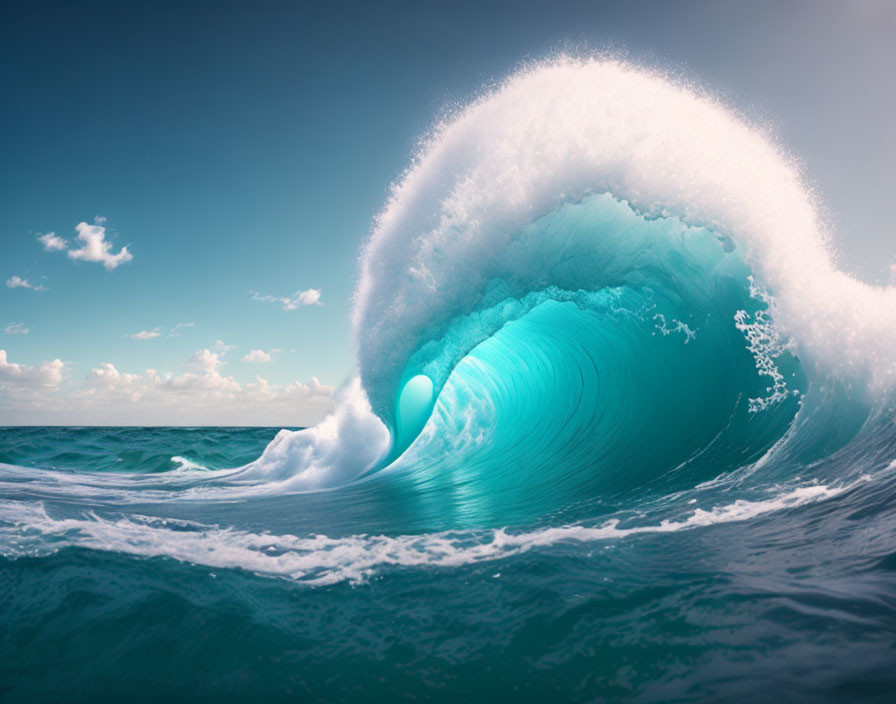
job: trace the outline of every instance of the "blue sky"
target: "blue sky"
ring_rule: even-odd
[[[0,213],[0,281],[0,423],[67,423],[308,424],[324,414],[335,388],[352,372],[354,356],[348,319],[359,245],[418,140],[439,115],[525,62],[559,50],[610,49],[700,82],[751,118],[767,122],[785,146],[799,156],[836,223],[841,266],[869,281],[886,281],[896,248],[889,211],[896,166],[896,137],[891,125],[896,106],[896,4],[870,0],[855,3],[791,2],[320,3],[276,2],[79,3],[5,2],[0,10]],[[51,252],[38,237],[50,233],[63,241]]]

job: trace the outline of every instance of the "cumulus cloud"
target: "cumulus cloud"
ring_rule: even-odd
[[[77,237],[83,244],[79,249],[72,249],[68,251],[68,257],[74,260],[102,263],[107,270],[111,270],[126,262],[131,261],[133,257],[125,246],[117,254],[111,252],[112,243],[106,240],[106,229],[103,224],[106,219],[97,217],[93,225],[83,222],[76,225]]]
[[[98,368],[93,368],[84,383],[82,393],[92,397],[96,395],[111,398],[126,398],[133,403],[138,402],[160,383],[161,379],[154,369],[147,369],[142,375],[119,372],[113,364],[104,361]]]
[[[46,252],[47,251],[60,251],[65,250],[68,246],[68,242],[63,238],[56,236],[54,232],[47,232],[49,233],[39,235],[38,239],[42,244]]]
[[[188,366],[192,367],[204,372],[209,372],[214,371],[224,363],[220,360],[221,354],[217,353],[213,353],[208,349],[202,349],[193,353],[188,360]]]
[[[151,331],[144,330],[125,336],[132,339],[137,340],[147,340],[156,338],[160,336],[160,332],[156,329]]]
[[[235,345],[229,345],[225,344],[223,340],[218,339],[215,343],[215,348],[218,355],[222,357],[227,354],[230,350],[236,347]]]
[[[201,395],[211,399],[230,398],[241,391],[239,383],[231,376],[224,377],[218,369],[225,364],[218,353],[214,353],[207,349],[202,349],[193,353],[187,361],[186,367],[190,370],[180,375],[169,374],[160,380],[159,386],[161,390]]]
[[[297,292],[291,297],[279,297],[268,295],[263,295],[255,291],[250,291],[252,300],[263,302],[273,302],[281,304],[283,310],[289,311],[294,310],[302,306],[323,305],[320,301],[321,295],[321,290],[312,288],[304,291]]]
[[[311,381],[307,384],[303,384],[297,381],[293,382],[286,387],[286,393],[291,396],[300,398],[317,397],[329,397],[333,395],[335,390],[332,386],[321,384],[316,376],[312,376]]]
[[[243,362],[258,363],[263,363],[270,362],[272,358],[271,354],[267,353],[260,349],[254,349],[241,358]]]
[[[85,382],[86,386],[91,389],[102,388],[115,388],[121,384],[128,385],[140,377],[135,374],[121,374],[112,363],[104,362],[97,368],[92,369]]]
[[[162,412],[196,415],[182,419],[193,423],[198,416],[205,422],[248,424],[264,423],[276,425],[292,417],[298,418],[285,425],[318,420],[329,409],[335,388],[322,384],[314,376],[307,385],[297,381],[284,385],[277,385],[258,375],[254,381],[240,384],[234,377],[223,374],[221,370],[225,363],[219,354],[208,349],[196,350],[187,360],[184,373],[177,374],[160,374],[152,368],[141,374],[122,373],[110,363],[105,363],[92,370],[85,383],[86,390],[94,400],[139,402],[145,413]]]
[[[27,335],[30,331],[23,323],[19,322],[20,323],[10,323],[5,329],[6,334],[20,334]]]
[[[68,365],[58,359],[31,366],[10,362],[5,350],[0,350],[0,424],[30,422],[38,423],[145,424],[199,423],[221,425],[308,426],[321,420],[332,407],[334,387],[323,384],[314,376],[307,384],[297,380],[286,384],[276,384],[261,376],[242,383],[221,371],[225,364],[220,353],[202,348],[189,356],[180,372],[161,372],[151,368],[134,373],[121,370],[110,362],[102,362],[78,381],[63,373]]]
[[[0,384],[8,388],[12,387],[38,389],[48,389],[58,387],[62,380],[62,373],[65,363],[58,359],[43,362],[39,365],[29,366],[9,362],[6,350],[0,349]]]
[[[112,400],[126,398],[133,402],[142,401],[159,405],[187,403],[199,400],[218,400],[230,398],[241,391],[240,385],[231,377],[225,377],[218,370],[223,364],[218,355],[204,348],[192,354],[185,363],[188,370],[181,374],[160,374],[154,369],[147,369],[141,374],[121,372],[112,363],[106,362],[91,370],[80,391],[90,396],[103,396]]]
[[[46,289],[42,284],[36,285],[32,284],[27,279],[23,279],[15,274],[6,281],[6,286],[10,288],[23,288],[38,291],[42,291]]]

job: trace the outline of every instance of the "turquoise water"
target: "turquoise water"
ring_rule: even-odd
[[[820,375],[773,326],[774,295],[759,284],[738,249],[709,229],[691,227],[674,218],[644,219],[610,196],[594,196],[533,223],[526,232],[563,256],[542,287],[493,277],[474,308],[426,331],[396,385],[395,408],[377,419],[368,409],[352,420],[351,386],[337,405],[338,422],[303,431],[272,428],[7,428],[0,430],[0,682],[4,701],[173,700],[450,701],[694,701],[885,701],[891,698],[896,658],[896,411],[891,397]],[[393,439],[365,470],[373,421]]]
[[[525,68],[435,128],[398,182],[362,251],[352,317],[359,372],[340,389],[331,414],[313,428],[0,428],[0,696],[5,701],[568,701],[891,702],[896,667],[896,287],[867,286],[836,270],[814,197],[787,156],[717,102],[657,75],[612,60],[562,58]]]
[[[664,274],[651,285],[606,285],[591,291],[549,287],[514,298],[511,284],[493,281],[476,314],[456,318],[431,349],[411,358],[396,403],[395,444],[373,468],[326,490],[291,483],[314,463],[302,450],[310,432],[266,428],[8,428],[0,430],[0,678],[4,701],[172,700],[355,701],[621,701],[888,701],[892,694],[896,637],[896,410],[887,395],[875,398],[833,381],[820,384],[768,325],[769,295],[757,290],[743,261],[709,232],[649,221],[648,257],[670,258],[656,227],[675,234],[674,277]],[[462,356],[455,352],[485,328],[489,335]],[[337,450],[358,441],[342,427]],[[598,211],[620,206],[598,198]]]
[[[52,486],[30,487],[4,473],[0,583],[0,680],[3,702],[117,700],[318,701],[491,700],[664,701],[774,699],[778,701],[888,701],[892,693],[896,599],[895,485],[891,477],[862,482],[828,499],[702,528],[592,540],[570,536],[517,551],[483,550],[481,559],[436,560],[434,547],[406,546],[403,558],[379,563],[367,576],[312,583],[339,565],[360,561],[364,545],[290,545],[283,535],[396,535],[445,528],[455,515],[433,515],[416,480],[382,477],[366,486],[315,494],[263,497],[237,503],[124,504],[54,494]],[[275,429],[122,429],[8,428],[0,431],[0,456],[26,465],[31,455],[42,463],[55,446],[59,472],[72,473],[102,465],[108,457],[145,450],[130,471],[163,471],[151,457],[160,443],[192,460],[231,465],[263,448]],[[307,556],[310,572],[303,575],[247,558],[247,541],[211,529],[214,525],[261,536],[258,551]],[[491,531],[471,529],[455,533],[455,552],[493,543]],[[859,463],[873,472],[873,456],[896,455],[893,437],[870,434],[864,444],[877,449]],[[750,494],[722,486],[701,496],[699,504],[707,509]],[[815,468],[818,477],[854,471],[854,458],[848,452]],[[568,523],[561,512],[509,530],[510,535]],[[53,520],[47,524],[12,504],[39,504]],[[569,507],[576,515],[612,510],[602,501]],[[210,567],[199,549],[231,551]],[[680,516],[682,508],[669,503],[657,515]],[[330,563],[314,553],[343,550]],[[192,561],[183,553],[204,536]],[[631,512],[622,524],[640,522]]]

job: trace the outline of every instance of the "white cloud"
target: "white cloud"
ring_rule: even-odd
[[[142,330],[133,334],[123,335],[126,337],[137,340],[147,340],[156,338],[162,335],[159,326],[151,330]],[[191,328],[195,327],[195,323],[178,323],[168,332],[168,337],[177,337],[181,334],[179,331],[185,328]]]
[[[82,393],[92,396],[97,395],[114,398],[125,398],[134,403],[140,401],[145,395],[159,384],[161,380],[157,373],[154,369],[147,369],[143,375],[123,373],[119,372],[113,364],[106,362],[96,368],[92,369],[84,383]]]
[[[329,397],[333,395],[335,390],[334,387],[321,384],[316,376],[312,376],[311,382],[307,385],[297,381],[290,383],[286,388],[285,393],[290,396],[299,398],[318,397]]]
[[[177,323],[170,331],[168,337],[175,337],[180,336],[181,333],[179,331],[186,328],[193,328],[196,326],[195,322],[188,322],[184,323]]]
[[[86,380],[85,385],[89,388],[93,389],[100,388],[114,388],[122,384],[128,385],[140,377],[136,374],[121,374],[112,363],[104,362],[97,368],[92,369]]]
[[[256,381],[245,384],[244,388],[248,394],[262,398],[269,398],[277,393],[275,390],[267,380],[260,376],[256,376]]]
[[[256,381],[242,385],[244,393],[252,396],[257,400],[264,400],[270,402],[284,402],[289,403],[314,399],[331,399],[335,392],[334,387],[326,385],[320,383],[316,376],[306,385],[298,381],[294,381],[285,386],[272,385],[267,380],[260,376],[256,376]]]
[[[62,381],[62,373],[65,363],[58,359],[51,361],[45,361],[36,366],[21,365],[9,362],[6,350],[0,349],[0,385],[7,387],[32,388],[56,388]]]
[[[143,330],[133,334],[127,335],[125,336],[132,339],[137,340],[147,340],[156,338],[160,336],[160,332],[156,329],[151,331]]]
[[[54,232],[47,232],[49,233],[39,235],[38,239],[43,245],[45,251],[60,251],[65,250],[68,246],[68,242],[63,238],[56,236]]]
[[[272,358],[271,354],[267,353],[260,349],[253,349],[241,359],[243,362],[262,363],[270,362]]]
[[[218,339],[215,343],[215,348],[219,356],[223,357],[232,349],[236,347],[235,345],[228,345],[223,342],[223,340]]]
[[[68,258],[92,262],[100,262],[108,270],[114,269],[121,264],[132,260],[133,256],[128,252],[127,247],[123,247],[116,255],[111,253],[111,243],[105,240],[106,229],[101,223],[105,223],[105,218],[96,217],[94,225],[83,222],[79,223],[75,228],[78,233],[78,239],[84,243],[80,249],[71,249],[68,253]]]
[[[297,292],[291,297],[279,297],[268,295],[263,295],[255,291],[250,291],[252,300],[263,302],[273,302],[280,303],[283,309],[287,311],[295,310],[301,306],[322,305],[320,301],[321,295],[321,290],[312,288],[301,292]]]
[[[173,394],[177,403],[201,400],[218,400],[230,398],[242,389],[232,377],[223,377],[217,369],[223,364],[216,354],[205,348],[192,354],[186,364],[189,370],[180,375],[168,374],[161,375],[154,369],[148,369],[142,374],[120,372],[112,363],[105,362],[91,371],[84,383],[83,391],[92,396],[103,395],[110,398],[126,398],[134,402],[142,400],[163,405],[171,404]]]
[[[241,391],[241,387],[232,376],[226,377],[219,372],[219,368],[225,364],[220,358],[219,354],[212,352],[208,349],[203,349],[195,352],[187,361],[187,367],[193,370],[180,375],[167,375],[161,386],[164,390],[197,395],[212,399],[231,398]]]
[[[319,422],[331,408],[334,392],[333,387],[321,384],[315,376],[307,384],[296,381],[283,385],[274,384],[259,375],[252,381],[242,383],[222,373],[223,362],[219,353],[203,348],[190,355],[181,373],[161,373],[155,369],[147,369],[141,373],[130,373],[119,369],[109,361],[100,364],[79,381],[62,379],[65,364],[59,359],[32,367],[8,362],[5,350],[0,352],[0,423],[121,424],[180,424],[306,426]]]
[[[36,291],[42,291],[46,289],[42,284],[38,285],[34,285],[27,280],[15,275],[6,281],[6,286],[10,288],[24,288]]]
[[[188,360],[187,365],[204,372],[210,372],[214,371],[220,366],[224,364],[220,359],[221,354],[217,353],[213,353],[208,349],[202,349],[193,353]]]
[[[21,322],[17,323],[10,323],[5,329],[6,334],[22,334],[24,335],[29,334],[30,330],[22,323]]]

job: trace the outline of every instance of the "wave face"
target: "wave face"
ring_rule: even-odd
[[[749,270],[739,253],[709,229],[689,227],[676,218],[646,219],[612,197],[601,194],[561,208],[527,227],[520,237],[521,245],[554,255],[547,288],[522,292],[504,279],[491,280],[476,311],[452,320],[444,335],[412,354],[404,375],[424,375],[441,388],[428,424],[394,466],[436,485],[463,484],[477,505],[512,509],[489,520],[526,520],[594,496],[609,504],[635,490],[664,494],[687,488],[754,461],[784,435],[797,411],[806,380],[800,363],[773,332],[766,303],[751,284]],[[398,413],[397,447],[402,449],[402,413]],[[763,337],[750,350],[749,335]]]
[[[139,685],[147,699],[189,689],[209,699],[273,699],[302,691],[310,700],[383,699],[494,701],[531,693],[532,700],[767,701],[791,692],[793,702],[892,699],[896,608],[896,287],[870,287],[835,269],[819,207],[793,162],[761,132],[698,91],[615,60],[561,58],[524,69],[436,126],[396,185],[362,252],[353,316],[360,365],[325,421],[309,429],[7,429],[0,433],[0,571],[0,599],[7,607],[0,634],[0,655],[16,702],[105,695]],[[37,653],[60,653],[59,667],[46,668]]]
[[[647,218],[678,218],[688,225],[708,228],[739,249],[758,277],[775,295],[778,330],[797,341],[802,357],[848,376],[869,376],[880,385],[893,383],[895,289],[880,290],[863,285],[834,270],[826,244],[828,237],[812,197],[793,164],[756,129],[746,125],[709,98],[618,62],[563,60],[522,72],[436,129],[392,195],[365,250],[354,316],[358,336],[361,379],[376,414],[393,424],[396,390],[408,373],[432,360],[412,358],[420,349],[447,334],[457,317],[479,309],[493,280],[505,281],[515,296],[551,286],[590,291],[651,277],[632,261],[629,271],[615,265],[617,258],[629,259],[625,233],[601,226],[588,243],[582,233],[532,229],[531,225],[590,195],[607,193]],[[454,362],[482,340],[483,336],[455,349]],[[438,389],[451,368],[443,364],[434,382]],[[564,245],[564,238],[577,239],[571,252]]]
[[[522,495],[543,496],[532,482],[590,492],[647,484],[673,470],[681,482],[696,481],[753,462],[785,435],[806,393],[812,407],[846,403],[850,419],[842,428],[824,429],[821,412],[803,411],[815,421],[799,423],[804,460],[845,442],[890,392],[896,379],[896,289],[867,286],[834,269],[818,204],[792,161],[764,135],[700,92],[617,61],[563,58],[524,69],[435,128],[394,190],[362,254],[353,318],[358,343],[359,383],[321,430],[285,437],[243,475],[302,489],[333,487],[396,463],[441,474],[445,452],[492,480],[510,473],[507,484]],[[351,438],[350,452],[332,448],[332,438]]]

